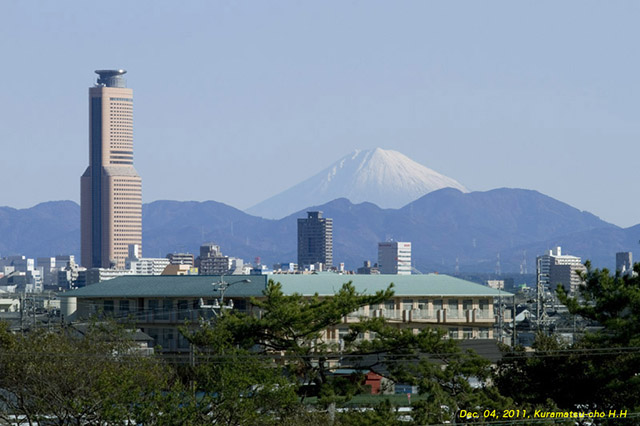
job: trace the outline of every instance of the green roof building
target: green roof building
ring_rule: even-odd
[[[211,318],[217,309],[229,309],[230,302],[235,310],[256,314],[256,309],[251,302],[253,298],[261,298],[269,280],[280,282],[285,294],[316,295],[330,297],[340,290],[344,283],[351,282],[359,293],[368,294],[387,289],[393,283],[394,298],[378,305],[365,306],[344,318],[344,325],[326,330],[324,339],[339,340],[349,322],[358,321],[360,317],[381,317],[398,326],[411,328],[438,327],[446,329],[450,337],[459,339],[492,338],[496,318],[494,314],[494,299],[514,296],[509,293],[446,275],[433,274],[421,275],[343,275],[332,273],[312,274],[241,275],[221,276],[124,276],[61,294],[63,315],[66,321],[81,320],[95,314],[104,314],[131,320],[166,351],[175,352],[188,351],[188,343],[176,329],[187,321],[197,324],[201,318]]]

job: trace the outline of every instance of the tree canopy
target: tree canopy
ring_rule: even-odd
[[[537,334],[533,353],[527,353],[521,348],[508,350],[495,375],[495,381],[502,394],[513,398],[516,404],[542,404],[549,403],[565,410],[627,410],[631,413],[640,411],[640,276],[640,263],[634,266],[635,274],[612,274],[606,269],[592,269],[590,262],[586,262],[587,271],[583,274],[584,284],[576,297],[570,297],[560,285],[557,291],[558,299],[566,305],[570,313],[592,321],[597,327],[587,330],[570,345],[562,342],[554,335]]]
[[[285,295],[278,283],[270,281],[263,298],[254,300],[253,305],[261,312],[250,315],[232,313],[221,315],[215,324],[198,330],[189,336],[204,358],[215,356],[218,364],[221,357],[240,357],[253,360],[255,368],[275,372],[266,383],[272,383],[278,377],[287,377],[289,389],[294,391],[300,404],[311,396],[317,398],[318,406],[327,408],[346,403],[357,393],[364,390],[359,384],[364,373],[370,370],[381,372],[391,380],[417,386],[424,398],[413,404],[413,417],[422,422],[453,421],[460,408],[477,407],[494,408],[506,403],[488,383],[490,372],[489,363],[475,354],[461,351],[455,341],[445,337],[444,332],[429,327],[421,329],[405,328],[385,322],[383,318],[360,317],[358,322],[345,322],[344,318],[365,306],[379,304],[393,297],[393,286],[372,295],[359,294],[351,283],[347,283],[332,297],[304,297],[298,294]],[[382,405],[361,415],[350,411],[337,415],[337,420],[345,424],[355,424],[370,417],[398,419],[398,414],[388,414],[392,408],[381,398]],[[332,374],[338,368],[350,368],[359,374],[355,384]],[[339,342],[326,338],[326,330],[338,327],[345,330]],[[270,398],[272,402],[281,400],[292,406],[288,399],[282,400],[282,394]],[[206,387],[208,394],[216,394],[212,383]],[[472,379],[484,385],[477,387],[471,386]],[[282,389],[283,382],[270,389]],[[204,386],[203,379],[198,379],[198,386]],[[264,386],[260,390],[267,391],[270,387]],[[253,373],[239,371],[238,375]],[[202,377],[212,377],[209,372]]]

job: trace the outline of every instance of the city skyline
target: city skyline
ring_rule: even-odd
[[[640,223],[631,187],[640,177],[640,172],[624,160],[640,155],[637,95],[639,63],[636,46],[638,5],[630,3],[608,4],[568,2],[527,5],[498,2],[465,5],[408,3],[399,7],[377,2],[316,6],[283,2],[251,5],[191,3],[182,7],[166,2],[134,4],[116,1],[109,11],[76,1],[64,5],[9,3],[1,18],[0,44],[14,66],[0,69],[0,76],[6,83],[0,113],[0,136],[6,157],[23,161],[9,161],[0,173],[1,178],[22,183],[2,204],[21,209],[48,200],[69,199],[78,202],[77,169],[86,162],[86,87],[91,84],[87,70],[120,66],[131,71],[130,84],[136,88],[137,169],[145,176],[145,203],[159,199],[220,201],[243,210],[301,181],[355,149],[385,148],[400,151],[414,160],[455,179],[473,191],[505,187],[531,188],[624,227]],[[205,185],[212,172],[231,180],[233,185]],[[57,68],[65,71],[56,75],[56,85],[42,77]],[[56,185],[42,185],[43,179],[54,180]],[[174,155],[178,145],[184,155]]]

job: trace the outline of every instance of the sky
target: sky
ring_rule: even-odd
[[[61,2],[4,0],[0,6],[0,126],[2,205],[25,209],[43,201],[70,199],[79,201],[81,175],[88,164],[88,88],[95,83],[94,70],[123,68],[134,95],[134,136],[135,166],[143,180],[143,200],[214,200],[245,209],[311,176],[353,150],[379,147],[396,150],[478,192],[503,187],[534,189],[622,227],[640,224],[640,198],[638,194],[640,146],[640,2],[564,1],[515,2],[511,1],[334,1],[312,2],[286,1],[67,1]]]

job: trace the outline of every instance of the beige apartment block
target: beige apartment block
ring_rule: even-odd
[[[99,75],[97,84],[89,89],[89,165],[81,179],[81,256],[82,265],[88,268],[124,268],[129,244],[136,244],[142,247],[142,182],[133,165],[133,91],[127,87],[123,77],[125,70],[100,70],[95,72]]]

